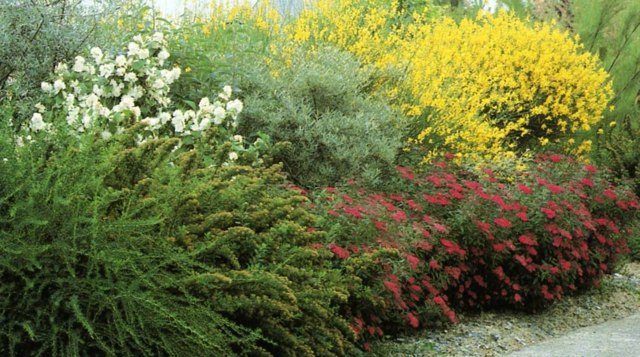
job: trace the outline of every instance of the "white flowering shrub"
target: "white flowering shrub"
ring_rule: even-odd
[[[164,35],[158,32],[150,36],[137,35],[119,54],[104,53],[100,48],[95,47],[90,50],[90,57],[77,56],[73,64],[57,64],[55,71],[55,77],[52,82],[42,82],[41,89],[49,95],[50,102],[36,104],[36,111],[17,138],[18,145],[51,135],[60,130],[70,131],[77,136],[98,134],[102,140],[108,140],[113,136],[137,124],[145,126],[138,135],[137,145],[153,138],[176,137],[180,139],[177,149],[184,146],[188,149],[197,146],[206,151],[206,146],[227,145],[224,165],[242,158],[250,158],[249,163],[261,164],[260,152],[267,148],[268,139],[264,136],[252,144],[246,143],[241,136],[235,133],[238,115],[243,109],[243,103],[238,99],[232,99],[232,87],[226,86],[212,99],[208,97],[201,98],[198,105],[185,110],[176,107],[169,96],[171,85],[182,75],[179,67],[169,67],[168,59],[170,55]]]

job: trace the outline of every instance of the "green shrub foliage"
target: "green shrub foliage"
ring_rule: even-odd
[[[141,127],[136,127],[105,142],[88,135],[79,140],[73,135],[65,139],[63,131],[14,151],[13,138],[3,139],[1,172],[2,176],[0,275],[2,279],[0,349],[8,355],[194,355],[344,355],[353,348],[353,331],[335,308],[346,299],[346,287],[337,271],[324,266],[327,257],[305,246],[322,234],[306,230],[314,218],[299,206],[306,198],[287,187],[278,167],[262,169],[241,166],[207,167],[197,150],[173,151],[177,138],[158,139],[135,145]]]
[[[598,136],[595,158],[598,162],[606,163],[614,179],[620,182],[625,182],[630,184],[636,195],[640,195],[640,150],[638,150],[638,138],[640,134],[640,129],[637,122],[633,121],[631,116],[627,116],[622,120],[620,125],[605,128],[603,134]],[[632,257],[636,259],[640,258],[640,238],[637,234],[629,237],[629,245]]]
[[[17,155],[12,146],[13,139],[3,136],[1,152],[4,162],[0,164],[1,188],[0,277],[3,283],[0,289],[0,353],[11,356],[48,355],[52,356],[113,355],[133,356],[184,355],[205,356],[209,351],[224,354],[233,353],[232,345],[258,338],[256,334],[229,321],[212,308],[213,302],[187,292],[190,284],[208,285],[204,279],[211,271],[182,250],[175,248],[156,233],[162,217],[136,219],[134,211],[126,210],[117,215],[107,213],[122,194],[105,185],[105,179],[111,170],[109,159],[115,150],[86,142],[83,148],[62,148],[52,143],[34,144]]]
[[[331,48],[324,48],[314,51],[295,50],[289,63],[270,66],[256,66],[255,73],[245,77],[241,85],[245,92],[243,100],[246,108],[240,117],[239,131],[248,137],[258,132],[265,132],[275,141],[292,143],[288,150],[283,150],[276,158],[283,162],[285,171],[295,183],[308,187],[331,185],[344,178],[359,178],[370,184],[376,184],[382,176],[387,174],[401,145],[400,132],[396,127],[399,117],[382,99],[372,97],[366,93],[372,84],[372,74],[364,70],[352,56]]]
[[[213,170],[204,166],[197,152],[186,152],[174,161],[175,166],[161,175],[158,169],[132,177],[130,169],[114,172],[113,183],[132,182],[121,189],[125,192],[141,192],[134,202],[140,202],[139,212],[148,214],[162,208],[158,214],[164,217],[162,227],[163,236],[188,250],[194,258],[212,268],[216,273],[211,279],[216,282],[215,286],[196,291],[208,297],[216,304],[216,311],[242,326],[260,331],[272,343],[255,345],[257,349],[276,355],[342,355],[352,347],[353,334],[345,320],[338,315],[337,307],[346,297],[346,288],[338,271],[324,268],[326,258],[307,246],[318,239],[320,234],[308,230],[315,218],[301,207],[306,198],[293,190],[289,189],[277,166],[265,170],[242,166],[230,166]],[[113,166],[123,168],[128,166],[143,167],[149,160],[149,154],[158,150],[143,146],[120,156],[122,163]],[[148,208],[143,202],[153,200],[153,204]],[[173,146],[167,145],[164,150],[170,150]],[[122,207],[113,207],[118,212]]]

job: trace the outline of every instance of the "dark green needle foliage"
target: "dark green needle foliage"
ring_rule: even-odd
[[[7,127],[2,129],[0,157],[0,354],[10,356],[193,356],[261,355],[265,356],[344,355],[353,349],[354,336],[348,324],[336,311],[345,296],[346,287],[336,271],[324,267],[326,256],[306,246],[321,234],[306,231],[314,218],[300,206],[306,198],[287,187],[278,167],[262,169],[238,166],[222,168],[205,167],[197,151],[173,151],[177,139],[159,139],[135,146],[136,128],[105,143],[88,135],[79,141],[59,134],[16,149]]]

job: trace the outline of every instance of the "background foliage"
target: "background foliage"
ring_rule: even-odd
[[[102,45],[100,26],[100,18],[112,13],[118,0],[103,0],[95,1],[95,6],[90,8],[76,0],[47,1],[43,0],[31,1],[8,0],[0,4],[0,103],[6,99],[14,99],[13,105],[19,107],[19,113],[25,115],[38,100],[40,84],[53,70],[57,63],[69,60],[86,49],[88,45]]]

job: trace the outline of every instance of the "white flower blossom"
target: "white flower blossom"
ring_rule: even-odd
[[[43,116],[39,113],[34,113],[30,121],[30,128],[35,132],[43,130],[45,130],[48,128],[48,124],[43,121]]]
[[[204,131],[208,129],[209,128],[211,124],[211,120],[210,117],[206,116],[204,117],[203,117],[199,124],[199,129],[200,131]]]
[[[127,54],[129,57],[133,57],[138,55],[140,51],[140,47],[137,43],[133,42],[130,42],[128,45],[128,50]]]
[[[170,53],[164,49],[163,49],[158,53],[157,57],[160,65],[164,65],[164,62],[170,57]]]
[[[79,73],[84,71],[85,64],[85,60],[84,57],[80,56],[76,56],[75,58],[75,62],[73,67],[72,70]]]
[[[214,118],[214,124],[219,125],[222,123],[226,115],[226,112],[224,108],[220,107],[216,107],[213,112]]]
[[[200,100],[199,105],[200,111],[203,113],[209,114],[213,113],[214,107],[210,102],[209,98],[208,97],[204,97]]]
[[[68,109],[66,120],[69,126],[75,126],[78,120],[79,116],[79,108],[74,106]]]
[[[158,117],[161,124],[162,126],[171,120],[171,116],[169,113],[163,112],[159,114]]]
[[[184,118],[185,122],[194,121],[195,121],[196,117],[196,113],[192,110],[188,110],[184,112]]]
[[[53,85],[54,93],[57,94],[62,90],[66,89],[66,85],[63,80],[59,79],[55,81],[54,81]]]
[[[59,75],[64,73],[68,71],[68,67],[66,63],[60,63],[58,64],[57,64],[54,70],[54,73]]]
[[[93,95],[94,93],[97,97],[101,97],[104,95],[104,91],[102,87],[101,87],[96,84],[94,84],[92,89]]]
[[[148,117],[141,120],[141,123],[153,128],[156,127],[157,127],[160,122],[159,118],[153,117]]]
[[[220,98],[228,101],[232,93],[232,88],[228,85],[227,85],[223,87],[223,92],[219,94],[219,96]]]
[[[136,82],[138,78],[137,77],[135,73],[131,72],[127,73],[126,73],[124,77],[124,81],[129,82]]]
[[[181,69],[178,67],[174,67],[173,69],[172,67],[171,73],[170,71],[171,75],[170,78],[172,79],[169,83],[169,84],[172,83],[180,77],[181,73]]]
[[[51,93],[53,90],[53,85],[47,82],[42,82],[41,85],[41,90],[46,93]]]
[[[84,107],[95,109],[100,105],[99,99],[97,95],[93,93],[91,93],[84,98]]]
[[[90,128],[91,124],[92,126],[93,119],[92,117],[85,113],[83,116],[82,123],[84,128]]]
[[[117,112],[121,112],[125,110],[132,110],[135,105],[135,103],[134,98],[128,95],[123,95],[121,99],[119,104],[113,107],[113,110]]]
[[[101,132],[101,138],[106,141],[107,140],[108,140],[112,137],[112,133],[110,131],[106,130]]]
[[[77,134],[86,132],[91,126],[97,126],[97,132],[103,140],[109,140],[114,135],[124,132],[125,128],[121,124],[107,130],[105,123],[115,124],[119,116],[115,113],[124,112],[131,113],[135,120],[147,125],[149,131],[139,136],[136,141],[139,145],[150,138],[160,134],[156,131],[165,125],[171,125],[176,137],[186,137],[192,133],[208,130],[212,124],[220,125],[235,117],[244,108],[241,100],[231,100],[233,91],[231,86],[224,86],[214,103],[209,97],[201,98],[197,109],[183,111],[173,107],[169,112],[171,100],[168,96],[171,84],[180,78],[181,71],[180,67],[162,68],[170,55],[166,47],[164,35],[158,32],[151,37],[138,35],[125,46],[124,53],[116,56],[110,54],[97,47],[91,48],[89,60],[79,55],[71,64],[73,72],[81,73],[76,79],[65,81],[69,76],[68,66],[59,63],[56,68],[58,79],[53,82],[41,82],[41,89],[48,93],[62,93],[64,100],[62,104],[66,113],[66,122]],[[35,107],[37,111],[25,125],[33,132],[51,129],[52,125],[44,122],[43,114],[49,109],[39,102]],[[232,135],[234,146],[241,146],[245,139],[240,135]],[[238,160],[239,152],[231,152],[227,163]],[[30,137],[20,137],[21,141],[28,144],[27,140],[32,141]],[[145,103],[144,110],[135,104]],[[132,64],[136,60],[136,70],[132,71]],[[157,53],[156,58],[150,58],[151,53]],[[180,141],[175,148],[181,147]],[[229,125],[237,125],[233,122]]]
[[[106,118],[109,118],[112,112],[107,107],[101,106],[100,110],[99,111],[99,115],[100,115]]]
[[[80,85],[78,80],[74,80],[72,81],[71,81],[70,85],[74,92],[75,93],[79,93],[80,91]]]
[[[126,66],[127,62],[127,60],[125,56],[123,55],[118,55],[115,59],[115,65],[119,67],[123,67]]]
[[[140,134],[138,134],[136,138],[136,145],[139,146],[140,146],[147,142],[147,139]]]
[[[122,87],[118,86],[120,85],[116,85],[112,87],[111,88],[111,95],[115,97],[119,97],[122,92]]]
[[[164,37],[163,33],[159,32],[155,32],[152,36],[152,41],[160,43],[164,42]]]
[[[117,97],[119,97],[124,86],[124,85],[113,80],[110,83],[112,87],[112,96]]]
[[[101,49],[97,47],[93,47],[90,51],[91,55],[94,59],[96,64],[100,64],[102,61],[103,57],[103,53]]]
[[[226,108],[229,111],[235,111],[235,115],[236,114],[240,113],[243,109],[243,104],[238,98],[227,103]]]
[[[165,83],[160,77],[153,82],[152,87],[155,89],[163,89],[165,87]]]
[[[138,53],[138,57],[141,59],[146,59],[148,58],[150,54],[149,50],[145,48],[146,49],[141,49]]]
[[[92,75],[94,75],[96,72],[96,70],[94,66],[92,65],[85,65],[84,67],[84,71],[89,74]]]
[[[121,98],[121,105],[125,106],[125,108],[130,109],[135,105],[134,99],[132,97],[125,95]]]
[[[112,63],[105,63],[107,64],[102,64],[99,68],[99,72],[101,77],[107,78],[111,77],[113,74],[115,69],[115,65]]]
[[[182,112],[178,110],[175,110],[173,114],[172,123],[174,127],[175,132],[178,133],[182,133],[184,130],[185,122],[184,117]]]
[[[158,102],[162,107],[166,107],[171,103],[171,99],[167,97],[160,97],[159,99],[158,97]]]
[[[145,93],[144,89],[140,86],[135,86],[128,91],[128,95],[135,99],[137,99],[141,98],[144,94]]]

